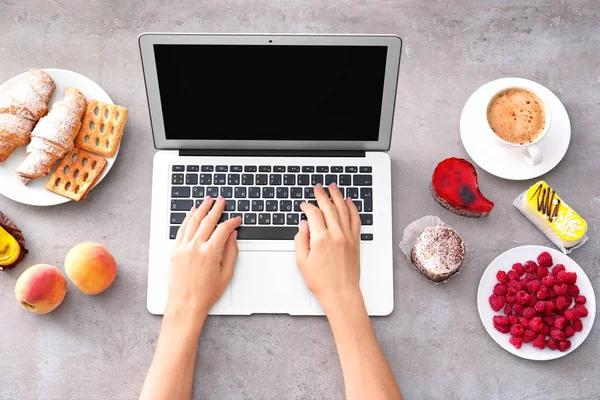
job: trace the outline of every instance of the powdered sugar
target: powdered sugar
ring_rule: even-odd
[[[30,135],[29,134],[35,125],[34,121],[11,114],[0,114],[0,141],[8,143],[13,143],[16,145],[24,145],[28,143]]]
[[[20,82],[10,91],[9,95],[12,100],[11,104],[9,108],[10,112],[19,116],[36,121],[48,113],[47,105],[36,90],[27,82]]]
[[[56,88],[55,84],[48,74],[41,70],[33,68],[29,70],[29,82],[32,87],[37,91],[41,98],[45,103],[48,103],[53,93]]]
[[[79,130],[81,123],[78,114],[73,113],[71,108],[62,101],[56,103],[49,114],[45,117],[41,119],[35,128],[32,133],[32,142],[39,138],[43,140],[50,141],[65,149],[64,153],[70,150],[73,146],[74,139]]]

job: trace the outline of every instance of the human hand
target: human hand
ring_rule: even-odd
[[[359,286],[360,274],[360,238],[361,221],[356,205],[349,199],[343,199],[342,194],[336,184],[329,185],[330,199],[321,185],[317,184],[314,191],[319,207],[305,202],[301,204],[301,210],[307,215],[307,221],[301,221],[298,232],[295,238],[296,260],[307,286],[315,295],[326,314],[342,307],[350,301],[358,300],[363,301]]]
[[[185,307],[194,315],[205,316],[216,301],[220,298],[231,279],[238,253],[236,228],[243,222],[240,217],[231,219],[216,226],[227,202],[220,196],[215,200],[207,196],[198,209],[193,208],[186,218],[179,230],[176,238],[175,247],[171,259],[171,265],[169,285],[169,294],[166,313],[173,308]]]

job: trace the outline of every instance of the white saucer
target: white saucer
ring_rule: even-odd
[[[504,78],[487,83],[474,92],[467,101],[462,112],[460,122],[460,131],[463,144],[468,154],[482,169],[498,177],[511,180],[524,180],[536,178],[552,170],[562,159],[566,153],[570,143],[571,129],[569,117],[564,106],[556,96],[550,90],[535,82],[519,78]],[[550,129],[546,135],[538,144],[543,156],[543,161],[535,166],[530,165],[522,156],[522,149],[506,145],[486,133],[487,125],[486,109],[489,101],[494,94],[506,87],[525,86],[534,87],[542,93],[551,110],[552,122]]]
[[[482,276],[479,284],[477,296],[477,303],[480,317],[485,328],[490,335],[502,348],[515,355],[526,359],[539,361],[556,359],[565,356],[581,345],[590,333],[595,319],[596,309],[596,300],[591,282],[581,267],[569,257],[554,249],[542,246],[531,245],[514,248],[505,252],[499,256],[487,267]],[[577,332],[571,339],[571,348],[565,352],[546,348],[542,350],[533,347],[531,343],[524,343],[520,349],[516,349],[509,341],[511,335],[502,333],[493,328],[493,315],[505,315],[501,312],[494,312],[489,304],[489,298],[497,281],[496,275],[499,270],[509,271],[513,264],[518,262],[523,263],[529,260],[536,260],[538,255],[545,251],[551,254],[554,264],[563,264],[568,272],[577,272],[577,284],[580,289],[580,294],[586,296],[586,302],[585,306],[589,312],[588,316],[582,319],[584,327],[582,332]]]
[[[70,199],[51,192],[45,189],[47,177],[36,179],[25,185],[18,179],[15,173],[16,169],[26,156],[26,146],[21,146],[4,162],[0,164],[0,194],[15,201],[25,204],[37,206],[49,206],[61,204],[71,201]],[[84,94],[88,101],[93,100],[98,100],[106,103],[113,104],[112,100],[102,88],[90,79],[75,72],[59,69],[42,69],[55,81],[56,89],[49,103],[49,109],[57,101],[63,98],[63,92],[66,87],[75,87]],[[25,72],[4,82],[0,87],[0,96],[6,96],[8,91],[16,84],[21,81],[26,81],[29,73]],[[102,175],[97,180],[96,185],[108,174],[118,154],[118,150],[115,156],[107,159],[107,164]]]

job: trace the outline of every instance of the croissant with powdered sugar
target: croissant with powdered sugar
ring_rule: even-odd
[[[31,135],[31,141],[27,148],[27,158],[18,166],[16,174],[25,185],[33,179],[44,177],[50,173],[56,162],[74,147],[74,141],[80,129],[82,117],[87,104],[85,96],[76,88],[65,88],[64,96],[62,100],[54,104],[48,115],[41,119],[34,129]]]

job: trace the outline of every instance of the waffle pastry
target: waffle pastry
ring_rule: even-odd
[[[78,202],[84,200],[87,195],[101,175],[104,169],[107,164],[107,160],[103,157],[93,154],[81,149],[73,148],[60,162],[46,183],[46,189],[50,191]]]
[[[115,105],[93,100],[89,104],[85,113],[81,129],[75,141],[75,146],[82,149],[109,157],[113,157],[116,153],[119,147],[124,131],[129,109]]]

